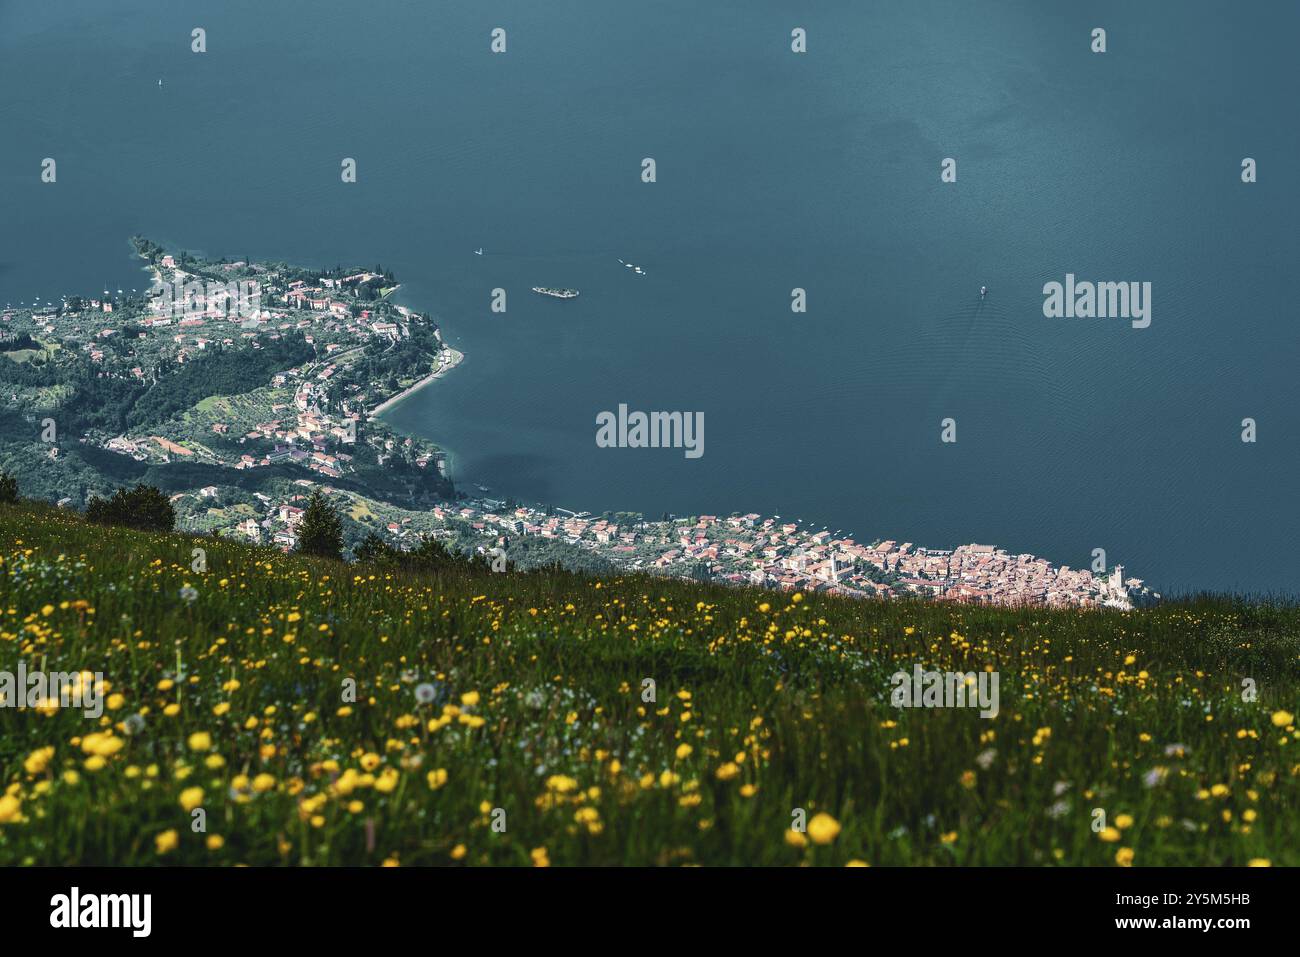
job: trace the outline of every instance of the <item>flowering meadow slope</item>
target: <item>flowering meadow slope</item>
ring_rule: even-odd
[[[43,506],[0,507],[0,671],[102,672],[102,715],[70,707],[0,708],[0,863],[380,865],[986,864],[1097,865],[1300,863],[1300,748],[1293,717],[1300,700],[1300,610],[1209,599],[1129,612],[1018,610],[902,602],[880,603],[703,586],[673,580],[468,571],[432,578],[282,555],[222,541],[104,529]],[[893,708],[890,675],[915,669],[999,673],[1000,713],[987,719],[972,708]]]

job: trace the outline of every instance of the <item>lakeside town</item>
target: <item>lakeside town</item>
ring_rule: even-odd
[[[9,416],[4,437],[28,454],[36,421],[55,422],[56,435],[42,435],[41,464],[58,472],[70,451],[108,475],[126,477],[155,466],[267,471],[268,483],[306,472],[319,479],[382,487],[388,498],[424,505],[454,494],[442,473],[442,453],[434,443],[393,432],[376,417],[388,402],[428,383],[455,366],[461,354],[445,346],[432,320],[390,300],[398,285],[383,269],[311,271],[280,264],[216,261],[167,252],[146,240],[136,239],[136,251],[146,262],[152,284],[146,292],[63,299],[59,302],[0,310],[0,353],[10,361],[0,367],[0,403]],[[74,468],[61,501],[80,507],[95,486]],[[108,464],[94,449],[129,459],[133,466]]]
[[[908,594],[954,602],[1063,607],[1131,607],[1158,599],[1140,579],[1125,576],[1123,566],[1116,565],[1105,575],[1058,565],[1029,554],[1012,555],[991,545],[970,544],[947,550],[888,540],[868,544],[755,513],[722,517],[710,515],[653,522],[579,515],[559,516],[527,506],[504,509],[498,501],[470,501],[455,509],[434,508],[435,534],[459,526],[480,539],[480,551],[510,555],[510,546],[524,536],[536,536],[592,551],[617,568],[805,592],[832,592],[859,598],[890,598]],[[411,532],[398,522],[384,529],[398,543]]]
[[[390,300],[397,281],[383,269],[312,271],[280,264],[204,260],[136,239],[153,281],[149,294],[73,299],[0,311],[0,383],[4,387],[6,467],[44,469],[47,495],[63,505],[82,508],[87,496],[135,476],[165,480],[182,529],[293,550],[307,497],[319,488],[337,505],[352,544],[370,532],[403,549],[430,535],[462,550],[504,555],[521,568],[554,562],[587,569],[634,571],[802,591],[829,591],[864,599],[913,595],[951,602],[1080,607],[1130,607],[1159,598],[1119,565],[1100,573],[976,543],[942,550],[898,541],[862,542],[756,513],[647,520],[637,513],[591,514],[465,495],[446,478],[443,452],[432,442],[394,432],[378,414],[453,369],[463,356],[444,343],[434,321]],[[33,444],[39,424],[61,421],[62,432]]]

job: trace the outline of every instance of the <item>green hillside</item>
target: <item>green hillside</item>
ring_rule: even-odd
[[[217,540],[106,529],[42,506],[0,507],[0,671],[103,672],[104,712],[97,720],[74,708],[0,709],[0,863],[533,865],[612,864],[948,864],[1191,865],[1300,864],[1300,747],[1292,716],[1300,703],[1300,609],[1208,599],[1128,612],[1020,610],[906,602],[876,603],[709,586],[668,579],[468,570],[425,576],[298,558]],[[918,666],[946,672],[998,672],[1000,713],[983,719],[973,707],[900,709],[890,705],[891,674]]]

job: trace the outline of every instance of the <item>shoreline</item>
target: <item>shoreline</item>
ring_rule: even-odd
[[[1047,589],[1042,595],[1028,593],[1024,587],[1009,587],[1014,584],[1025,585],[1023,556],[1008,556],[1004,550],[989,546],[969,545],[943,550],[920,548],[911,551],[908,543],[895,550],[899,553],[891,567],[887,561],[873,561],[852,538],[836,540],[824,530],[820,533],[798,521],[776,526],[779,516],[773,516],[762,522],[762,528],[779,528],[787,546],[795,541],[796,536],[806,539],[806,546],[815,556],[829,545],[831,568],[829,575],[814,569],[791,566],[787,560],[767,562],[755,558],[751,568],[738,553],[731,553],[735,561],[722,558],[715,549],[714,561],[706,560],[711,580],[754,582],[756,573],[761,573],[763,583],[785,588],[807,587],[819,590],[824,586],[844,594],[866,597],[886,591],[889,597],[908,594],[939,596],[952,593],[952,600],[996,603],[1055,604],[1072,593],[1079,606],[1099,604],[1117,606],[1122,601],[1128,608],[1136,597],[1145,598],[1149,591],[1140,581],[1131,585],[1125,579],[1096,581],[1096,575],[1088,575],[1086,581],[1076,581],[1065,574],[1069,568],[1032,555],[1035,573],[1029,585]],[[375,421],[460,364],[466,355],[445,342],[435,326],[437,368],[399,391],[379,401],[364,413],[368,421]],[[692,574],[701,557],[688,550],[683,556],[670,540],[671,535],[653,543],[664,548],[647,571],[662,571],[680,578]],[[999,559],[997,569],[974,584],[971,575],[955,572],[950,566],[953,554],[960,554],[962,570],[968,564],[981,569],[994,557]],[[879,581],[864,571],[861,580],[847,573],[861,563],[894,573],[895,581]],[[538,509],[525,509],[552,517],[556,512],[569,514],[569,518],[558,521],[588,524],[594,520],[587,514],[542,506]],[[440,452],[437,463],[442,477],[451,479],[453,454],[451,450],[435,442]],[[638,535],[644,540],[650,536],[643,530],[650,526],[669,526],[679,523],[677,519],[656,523],[641,518],[639,524],[643,531]],[[406,321],[421,321],[421,315],[407,306],[395,305],[397,311]],[[575,531],[574,539],[581,538],[584,530],[554,527],[549,537],[567,537]],[[385,292],[383,299],[391,304],[404,285],[396,283]],[[157,281],[162,281],[162,269],[150,262],[144,268]],[[755,513],[745,516],[749,530],[762,520],[762,516]],[[874,552],[890,540],[867,546],[866,551]],[[419,435],[406,429],[393,428],[396,434]],[[644,556],[640,556],[629,567],[641,567]],[[616,555],[605,554],[606,560],[619,564]],[[616,546],[615,551],[633,552],[633,548]],[[930,566],[937,563],[945,566],[940,573]],[[743,534],[730,532],[719,525],[719,534]],[[804,546],[799,546],[793,554],[804,555]],[[598,553],[606,552],[593,542],[592,547]],[[538,526],[546,523],[539,518],[533,518]],[[967,552],[974,557],[971,563],[966,562]],[[337,359],[350,354],[344,351]],[[457,493],[464,498],[464,489]]]
[[[464,354],[449,346],[445,346],[445,350],[449,355],[449,360],[441,364],[438,369],[413,384],[407,388],[385,400],[368,412],[368,418],[373,419],[384,413],[412,395],[438,379],[455,367],[464,359]]]

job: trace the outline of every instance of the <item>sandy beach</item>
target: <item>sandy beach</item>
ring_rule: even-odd
[[[434,372],[376,406],[368,415],[372,418],[378,416],[392,407],[439,378],[460,363],[464,357],[462,352],[450,347],[445,347],[449,358]]]

